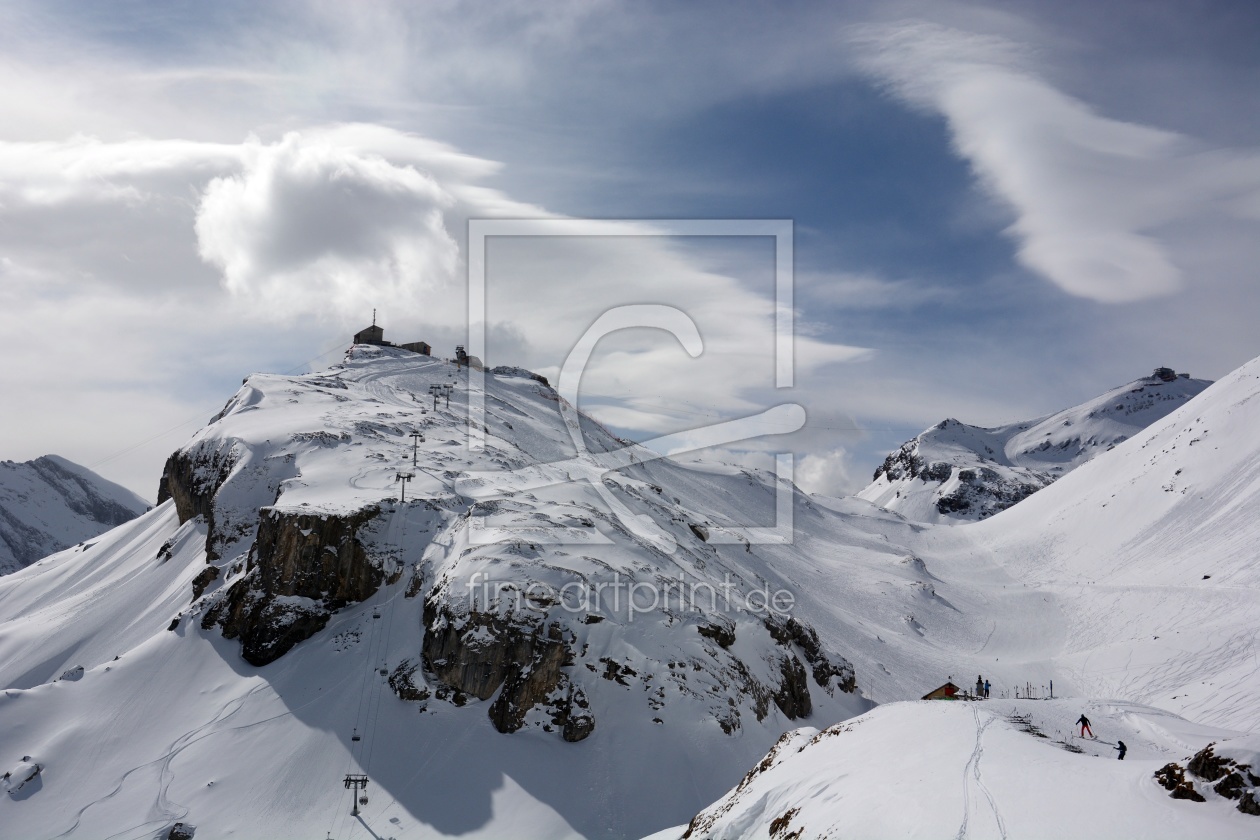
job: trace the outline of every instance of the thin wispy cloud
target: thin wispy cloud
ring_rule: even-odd
[[[1071,294],[1103,302],[1123,302],[1172,293],[1183,286],[1184,273],[1157,234],[1162,225],[1207,214],[1243,217],[1260,195],[1260,153],[1253,149],[1207,153],[1186,137],[1154,127],[1109,118],[1040,79],[1023,61],[1027,45],[923,22],[854,27],[849,39],[861,52],[863,65],[901,99],[914,106],[940,112],[948,121],[956,150],[969,161],[984,188],[1013,209],[1017,218],[1008,231],[1017,241],[1020,262]]]

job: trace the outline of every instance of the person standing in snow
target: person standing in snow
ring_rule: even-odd
[[[983,695],[985,699],[988,699],[990,695],[991,683],[987,680],[985,680],[983,686]]]
[[[982,677],[978,675],[977,679],[976,688],[976,697],[980,698],[984,696],[984,682]]]
[[[1095,737],[1090,726],[1090,721],[1083,713],[1077,722],[1081,727],[1081,737],[1084,737],[1087,732],[1091,738]]]
[[[1118,760],[1124,760],[1127,750],[1127,748],[1123,741],[1117,740],[1117,746],[1113,748],[1118,750]]]

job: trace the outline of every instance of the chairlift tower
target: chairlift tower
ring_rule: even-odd
[[[425,441],[425,437],[423,433],[419,431],[413,431],[410,435],[413,440],[413,466],[418,466],[418,443]]]
[[[433,397],[434,401],[433,408],[436,412],[438,398],[443,389],[443,386],[438,384],[431,384],[429,387],[429,392]]]
[[[414,478],[414,473],[406,473],[400,472],[396,474],[396,481],[401,482],[400,502],[405,502],[405,488],[407,483]]]
[[[365,792],[368,785],[368,776],[364,774],[347,774],[344,780],[344,787],[353,791],[353,805],[351,815],[356,816],[360,815],[359,804],[367,804],[367,797]],[[361,798],[359,791],[365,791]]]

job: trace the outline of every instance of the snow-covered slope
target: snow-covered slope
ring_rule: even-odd
[[[684,820],[731,785],[786,730],[806,720],[833,722],[920,687],[923,676],[960,662],[954,651],[990,630],[988,617],[967,622],[980,603],[939,583],[907,544],[920,538],[916,526],[854,499],[840,513],[819,507],[794,490],[795,544],[747,544],[737,538],[739,524],[764,525],[775,515],[774,477],[718,464],[676,463],[631,448],[640,462],[607,474],[600,483],[639,523],[629,529],[588,481],[561,481],[493,499],[486,475],[573,457],[555,390],[516,370],[487,376],[487,449],[469,451],[465,423],[469,382],[450,364],[390,349],[356,347],[344,365],[307,377],[252,375],[216,420],[168,461],[159,507],[87,546],[66,550],[0,581],[0,755],[27,756],[42,768],[39,784],[0,804],[0,823],[19,837],[147,837],[184,821],[206,836],[343,836],[367,829],[351,819],[344,774],[363,772],[371,779],[364,822],[381,837],[632,837]],[[623,449],[623,443],[584,418],[584,440],[594,453]],[[790,613],[769,614],[763,600],[781,591],[796,601]],[[429,386],[454,383],[452,402],[434,409]],[[400,502],[398,473],[415,473]],[[412,468],[413,430],[425,435]]]
[[[1253,731],[1260,730],[1260,647],[1260,566],[1257,562],[1260,528],[1260,367],[1258,358],[1220,380],[1192,401],[1123,444],[1000,515],[960,530],[963,538],[1025,586],[1040,592],[1062,612],[1062,638],[1045,646],[1055,670],[1081,694],[1122,697],[1176,711],[1197,721]]]
[[[947,419],[902,445],[876,471],[872,482],[857,495],[918,522],[953,522],[981,520],[1013,505],[1172,412],[1212,383],[1166,372],[1162,376],[1154,375],[1120,386],[1082,404],[1039,419],[986,429]]]
[[[1186,778],[1205,802],[1174,798],[1154,779],[1157,771],[1176,761],[1184,770],[1188,758],[1216,741],[1215,753],[1255,765],[1260,757],[1260,738],[1194,724],[1159,710],[1123,702],[1056,701],[918,702],[891,704],[824,730],[804,729],[789,733],[729,793],[695,816],[689,825],[655,835],[651,840],[722,840],[854,837],[1078,838],[1150,838],[1251,838],[1260,830],[1260,817],[1239,811],[1240,798],[1216,793],[1225,778],[1209,772],[1216,786],[1189,773]],[[1079,738],[1073,722],[1085,712],[1098,739]],[[1129,749],[1124,761],[1116,761],[1119,740]],[[1238,775],[1244,789],[1255,787],[1244,771]],[[1247,808],[1258,810],[1253,796]]]
[[[216,420],[168,461],[159,507],[88,544],[48,557],[0,581],[0,753],[21,788],[0,799],[0,829],[21,837],[159,837],[176,822],[197,825],[199,836],[560,837],[635,837],[685,822],[736,784],[786,729],[844,721],[878,703],[919,697],[951,677],[964,686],[983,673],[1000,699],[1026,683],[1180,710],[1200,723],[1254,729],[1256,602],[1250,549],[1255,543],[1258,378],[1255,362],[1141,433],[1000,516],[960,527],[923,526],[857,498],[818,503],[793,490],[794,542],[745,545],[738,526],[767,524],[775,513],[774,477],[716,463],[658,460],[582,418],[586,448],[629,463],[604,475],[577,461],[556,392],[522,371],[501,369],[486,376],[485,450],[467,447],[467,375],[440,361],[388,349],[356,347],[343,365],[309,376],[252,375]],[[345,773],[369,776],[369,804],[352,820]],[[766,612],[763,598],[782,590],[794,603],[780,615]],[[429,387],[454,384],[451,404],[434,407]],[[1151,737],[1179,759],[1194,750]],[[1183,580],[1190,558],[1212,564]],[[415,473],[400,501],[398,473]]]
[[[1255,561],[1260,528],[1260,358],[1240,368],[1185,405],[1020,504],[989,519],[955,528],[927,528],[918,547],[946,586],[980,596],[1016,587],[1042,606],[1017,617],[997,598],[989,606],[995,624],[978,653],[991,653],[990,662],[979,666],[1000,691],[1021,668],[1039,694],[1052,678],[1059,700],[993,700],[980,703],[908,702],[887,705],[819,732],[808,728],[786,736],[740,783],[684,826],[655,834],[652,839],[951,836],[966,837],[1252,837],[1260,830],[1260,735],[1260,687],[1260,572]],[[1077,737],[1074,722],[1081,712],[1091,718],[1097,741]],[[1113,760],[1119,740],[1129,747],[1124,763]]]
[[[55,455],[48,455],[23,463],[0,461],[0,574],[5,574],[66,547],[94,537],[143,513],[150,506],[134,493],[97,475],[86,468]]]

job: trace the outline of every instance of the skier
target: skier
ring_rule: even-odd
[[[1127,750],[1127,748],[1123,741],[1117,740],[1117,746],[1113,748],[1118,750],[1118,760],[1124,760]]]
[[[984,682],[982,677],[978,675],[977,679],[976,688],[976,697],[980,698],[984,696]]]
[[[986,700],[990,697],[990,693],[991,685],[989,681],[985,679],[983,686],[983,695]]]
[[[1084,737],[1087,731],[1092,739],[1097,737],[1092,732],[1089,719],[1083,714],[1082,714],[1077,722],[1081,727],[1081,737]]]

